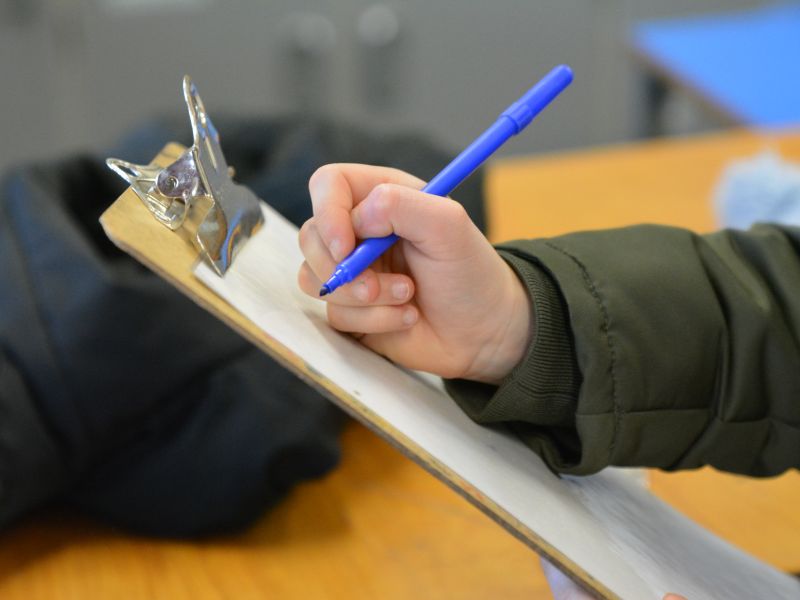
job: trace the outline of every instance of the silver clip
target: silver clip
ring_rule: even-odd
[[[188,108],[193,134],[193,145],[174,162],[165,168],[154,165],[138,165],[117,159],[108,158],[106,164],[127,182],[159,222],[187,238],[221,277],[225,274],[239,250],[264,222],[259,200],[248,188],[233,181],[233,169],[227,165],[219,143],[219,135],[209,117],[195,86],[186,75],[183,80],[183,93]]]

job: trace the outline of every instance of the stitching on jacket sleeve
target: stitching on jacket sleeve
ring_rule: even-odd
[[[597,304],[602,317],[602,324],[601,329],[606,339],[609,352],[611,377],[611,391],[614,410],[614,422],[613,433],[609,453],[609,460],[611,460],[614,454],[617,438],[624,412],[620,404],[617,393],[616,350],[613,340],[609,332],[609,318],[607,309],[599,292],[591,279],[585,266],[579,259],[562,248],[549,241],[544,241],[545,245],[567,257],[576,264],[580,270],[587,288]]]

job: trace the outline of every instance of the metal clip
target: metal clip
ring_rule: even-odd
[[[175,162],[164,168],[154,165],[138,165],[110,157],[105,163],[126,181],[159,222],[187,238],[198,250],[220,276],[224,275],[239,250],[264,222],[258,198],[248,188],[233,181],[234,170],[227,165],[219,143],[219,136],[210,119],[195,86],[187,75],[183,80],[183,93],[188,108],[193,134],[193,144]]]

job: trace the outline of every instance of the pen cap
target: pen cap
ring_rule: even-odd
[[[573,73],[570,67],[566,65],[560,65],[555,67],[517,101],[510,106],[502,113],[501,117],[508,117],[515,125],[516,129],[515,134],[523,129],[558,95],[573,81]]]

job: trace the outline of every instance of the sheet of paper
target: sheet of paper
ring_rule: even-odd
[[[302,294],[296,284],[297,271],[303,259],[297,245],[297,229],[264,204],[265,226],[243,249],[223,279],[200,262],[194,271],[197,277],[269,335],[305,361],[309,368],[342,389],[370,420],[391,424],[434,469],[457,474],[484,502],[479,502],[494,518],[523,533],[527,541],[554,556],[562,555],[564,566],[580,567],[582,579],[591,578],[618,596],[633,599],[660,598],[667,592],[678,592],[693,600],[708,598],[800,598],[800,583],[720,540],[662,503],[624,473],[611,469],[592,477],[559,479],[524,445],[503,431],[477,426],[458,409],[435,378],[401,369],[327,326],[323,303]]]

